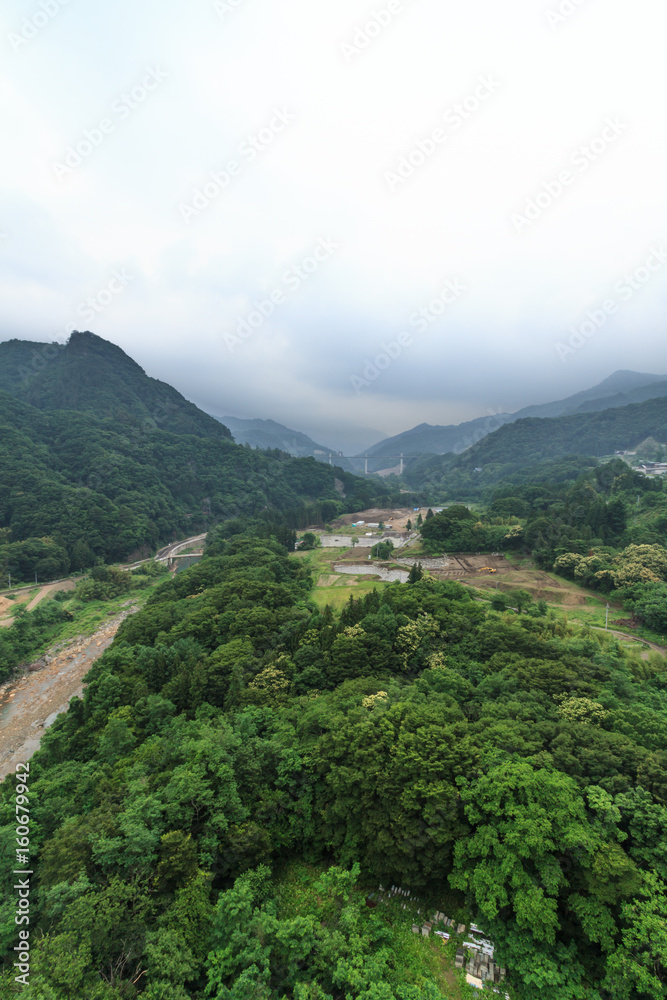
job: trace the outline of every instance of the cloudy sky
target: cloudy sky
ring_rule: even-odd
[[[558,398],[594,384],[618,368],[667,373],[664,320],[667,303],[667,132],[663,5],[656,0],[492,0],[336,0],[236,0],[162,1],[4,0],[0,17],[0,128],[4,143],[0,167],[0,339],[64,340],[71,329],[91,330],[121,346],[153,376],[166,380],[211,413],[275,419],[349,452],[424,421],[445,424]]]

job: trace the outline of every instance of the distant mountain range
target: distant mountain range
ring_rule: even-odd
[[[464,495],[478,494],[480,490],[512,477],[526,469],[536,469],[542,463],[581,457],[596,459],[614,456],[614,452],[634,450],[648,439],[664,444],[667,440],[667,394],[624,406],[612,405],[592,413],[582,410],[555,417],[529,417],[514,421],[488,435],[460,455],[423,455],[413,460],[405,472],[405,482],[414,489],[460,490]],[[660,452],[659,444],[654,443],[655,451]]]
[[[350,459],[344,458],[341,453],[316,442],[306,434],[289,428],[273,420],[255,419],[247,419],[225,416],[218,419],[231,431],[234,440],[238,443],[261,449],[276,449],[298,458],[313,457],[317,460],[351,470],[352,466]]]
[[[141,367],[118,347],[89,332],[74,332],[65,345],[12,340],[0,343],[0,390],[43,411],[75,410],[113,419],[119,429],[137,424],[181,435],[231,439],[256,449],[277,450],[296,458],[310,457],[349,471],[364,472],[366,454],[346,458],[303,433],[271,420],[216,417],[202,411],[170,385],[147,376]],[[428,456],[461,455],[491,435],[495,446],[500,439],[495,436],[500,429],[525,419],[547,419],[588,414],[626,407],[667,396],[667,376],[622,370],[614,373],[594,387],[553,402],[528,406],[514,413],[491,414],[455,425],[430,425],[425,423],[379,442],[367,449],[369,473],[397,467],[401,453],[407,461],[425,461]],[[639,435],[628,446],[656,432],[651,428]],[[489,462],[487,453],[480,453],[476,462]]]
[[[412,429],[384,440],[368,449],[370,472],[398,465],[398,455],[403,454],[406,459],[430,453],[438,455],[449,453],[460,454],[505,425],[527,418],[550,418],[581,413],[587,413],[622,407],[667,395],[667,375],[655,375],[622,370],[616,372],[592,388],[554,402],[531,405],[511,414],[503,413],[482,417],[456,425],[437,426],[424,423]],[[363,468],[365,457],[360,455],[353,460],[355,469]]]

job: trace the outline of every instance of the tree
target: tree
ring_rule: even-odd
[[[298,548],[302,550],[313,550],[321,544],[319,538],[314,534],[310,532],[306,532],[298,544]]]
[[[523,608],[532,603],[533,599],[531,594],[527,591],[522,589],[516,589],[511,591],[507,595],[507,599],[508,605],[516,608],[519,614],[522,612]]]
[[[454,870],[449,880],[455,888],[470,891],[484,919],[495,931],[500,920],[512,919],[518,928],[527,930],[537,942],[555,943],[559,923],[557,911],[559,894],[567,883],[561,859],[570,852],[573,859],[579,851],[593,850],[594,839],[587,828],[584,803],[574,780],[566,775],[544,769],[535,769],[525,761],[510,761],[493,767],[475,780],[459,779],[465,814],[473,828],[472,834],[456,844]]]

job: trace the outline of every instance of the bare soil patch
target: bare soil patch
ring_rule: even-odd
[[[352,562],[367,561],[373,547],[360,544],[359,545],[344,551],[335,557],[337,562],[346,561]]]
[[[110,645],[122,621],[136,610],[136,606],[129,603],[127,609],[106,623],[90,636],[74,638],[67,645],[57,644],[51,654],[30,665],[23,675],[0,688],[0,781],[15,770],[16,764],[28,761],[39,747],[42,735],[59,714],[67,710],[71,698],[82,695],[84,688],[83,679],[94,662]],[[47,665],[39,667],[45,659]]]
[[[27,606],[26,610],[31,611],[44,599],[50,594],[59,591],[71,591],[75,590],[76,585],[72,579],[53,584],[45,585]]]
[[[331,523],[334,529],[347,527],[363,519],[367,524],[384,522],[385,527],[392,527],[397,530],[406,530],[407,521],[411,520],[414,524],[419,514],[412,509],[413,508],[388,508],[384,509],[376,508],[345,515]],[[423,509],[422,516],[426,515],[426,509]]]

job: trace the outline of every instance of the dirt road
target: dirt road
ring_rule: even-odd
[[[63,580],[44,585],[26,607],[27,612],[33,610],[40,602],[52,593],[58,591],[73,591],[77,584],[72,580]],[[5,598],[0,596],[0,615],[4,615],[13,608],[14,604]],[[13,617],[11,614],[4,617],[0,617],[0,627],[10,627],[13,622]]]
[[[133,602],[128,602],[127,608],[90,635],[72,640],[58,652],[54,652],[42,669],[27,672],[17,680],[0,688],[0,781],[14,770],[17,763],[29,760],[39,747],[42,734],[61,712],[67,711],[70,699],[83,693],[83,679],[93,663],[110,645],[122,621],[137,609]]]

